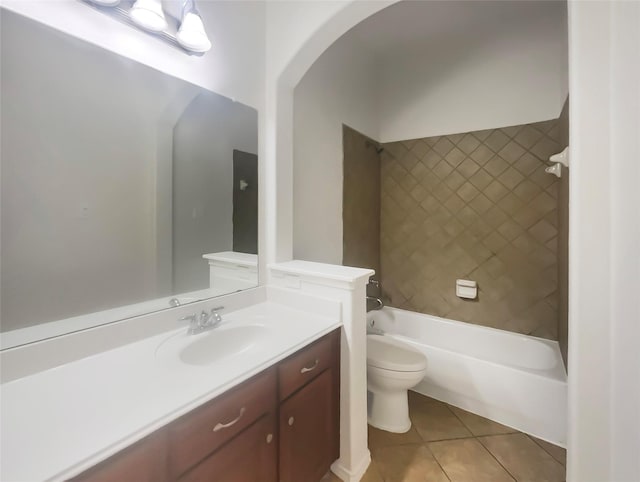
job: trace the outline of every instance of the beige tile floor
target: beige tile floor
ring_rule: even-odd
[[[362,482],[520,482],[561,482],[565,480],[566,450],[463,410],[410,391],[409,404],[412,427],[406,434],[393,434],[369,427],[369,445],[372,455],[372,462]],[[321,482],[340,482],[333,474],[327,474]]]

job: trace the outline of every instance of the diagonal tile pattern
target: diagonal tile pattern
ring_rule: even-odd
[[[442,441],[429,444],[429,448],[441,465],[452,482],[478,482],[482,481],[501,482],[511,482],[515,480],[492,456],[476,439],[464,439],[460,440],[454,440]]]
[[[372,456],[375,461],[374,463],[384,482],[421,482],[425,481],[440,482],[448,482],[448,478],[434,457],[426,444],[417,444],[406,446],[392,446],[374,450]]]
[[[521,433],[514,434],[487,436],[478,439],[491,453],[501,465],[505,467],[518,481],[539,482],[562,482],[565,478],[565,468],[549,454],[526,435]]]
[[[362,482],[532,482],[561,482],[565,480],[565,470],[566,450],[505,426],[463,410],[413,392],[409,392],[410,416],[415,426],[405,434],[393,434],[369,427],[369,446],[372,456],[372,462],[363,478]],[[434,432],[421,432],[416,421],[421,421],[423,427],[439,427],[437,440],[432,436]],[[340,482],[336,476],[330,473],[320,482]],[[460,438],[460,426],[467,432]]]
[[[387,143],[381,157],[381,270],[383,287],[390,306],[557,340],[557,241],[558,235],[557,178],[544,173],[549,155],[561,151],[558,120],[489,130]],[[455,280],[459,278],[477,280],[479,287],[479,298],[475,301],[463,301],[455,296]]]

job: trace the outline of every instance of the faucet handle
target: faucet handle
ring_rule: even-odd
[[[196,314],[192,314],[190,315],[184,316],[178,319],[180,320],[177,321],[188,321],[191,323],[196,323],[197,321],[197,316]]]
[[[178,321],[189,321],[189,322],[188,334],[193,334],[197,333],[198,327],[199,329],[200,323],[197,314],[192,314],[180,318]]]
[[[222,317],[220,313],[218,312],[224,309],[224,306],[219,306],[211,309],[211,318],[213,318],[216,325],[220,323],[222,321]]]

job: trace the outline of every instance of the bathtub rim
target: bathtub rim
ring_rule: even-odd
[[[425,317],[437,322],[451,326],[462,327],[465,329],[478,331],[523,340],[530,343],[533,342],[540,343],[552,349],[556,363],[554,367],[547,369],[539,369],[520,366],[512,364],[502,363],[485,358],[468,354],[458,350],[453,350],[433,344],[429,344],[426,340],[414,338],[410,336],[387,330],[383,330],[385,335],[390,335],[397,338],[401,341],[407,342],[418,345],[425,345],[436,349],[455,353],[466,358],[478,360],[498,366],[520,371],[524,371],[533,375],[551,379],[563,383],[567,383],[568,375],[560,350],[558,341],[548,339],[487,326],[441,317],[434,315],[397,308],[396,307],[384,306],[381,311],[400,312],[408,316]]]

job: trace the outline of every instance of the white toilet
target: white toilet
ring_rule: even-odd
[[[422,379],[426,371],[427,360],[424,354],[408,345],[383,335],[369,334],[367,338],[367,367],[368,409],[368,423],[374,427],[390,432],[401,433],[407,432],[411,426],[408,411],[408,398],[407,391],[418,384]]]

